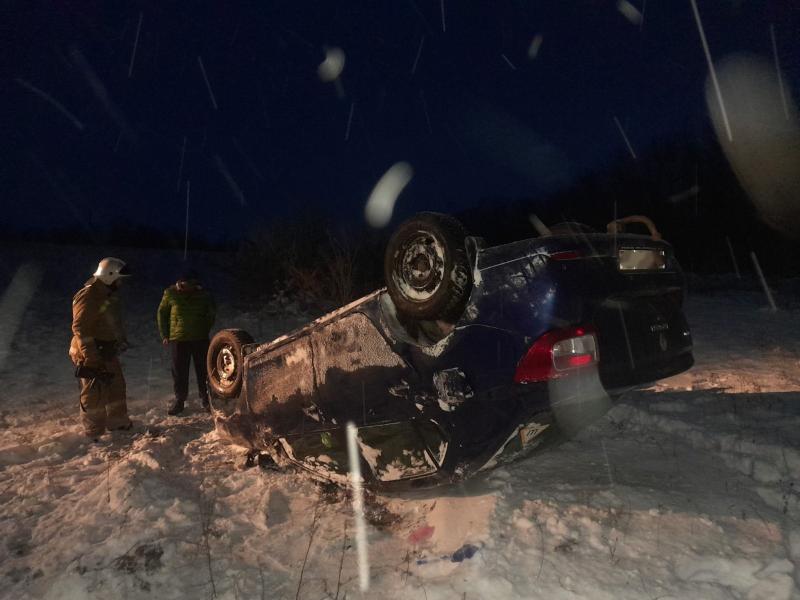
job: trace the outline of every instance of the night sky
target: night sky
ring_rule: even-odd
[[[689,0],[630,0],[630,4],[595,0],[457,2],[453,0],[411,0],[348,2],[283,2],[135,3],[33,0],[3,3],[3,91],[0,183],[6,227],[31,229],[44,238],[47,229],[103,230],[122,223],[182,232],[188,179],[190,184],[190,226],[193,234],[234,239],[254,224],[310,211],[356,221],[376,181],[394,163],[407,160],[415,174],[398,202],[395,220],[417,210],[457,211],[487,198],[526,198],[546,195],[570,185],[581,175],[631,155],[619,127],[637,154],[668,139],[694,139],[709,128],[704,86],[708,71]],[[714,61],[743,51],[774,61],[770,31],[772,23],[786,86],[795,98],[800,87],[800,3],[793,1],[697,0]],[[316,70],[331,47],[342,48],[347,59],[338,82],[322,82]],[[531,47],[538,35],[541,42],[534,57]],[[644,15],[639,24],[630,6]]]

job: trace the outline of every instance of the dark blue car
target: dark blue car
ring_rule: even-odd
[[[345,424],[356,424],[364,477],[375,486],[417,485],[458,480],[575,431],[606,413],[614,396],[630,388],[682,372],[693,365],[691,334],[682,310],[685,282],[670,245],[664,242],[648,218],[634,217],[613,222],[603,234],[576,223],[564,223],[549,229],[540,224],[541,237],[488,248],[477,238],[467,236],[459,223],[446,215],[423,213],[402,224],[391,238],[384,261],[387,286],[274,341],[257,344],[242,330],[223,330],[213,338],[207,360],[218,431],[237,443],[270,455],[278,464],[293,464],[324,478],[337,480],[347,475]],[[650,235],[625,233],[622,228],[632,220],[646,224]]]

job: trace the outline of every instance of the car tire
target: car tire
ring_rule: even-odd
[[[418,214],[401,224],[389,240],[384,261],[384,273],[388,292],[400,314],[416,319],[441,320],[454,323],[460,318],[470,294],[472,286],[471,267],[465,245],[466,231],[459,221],[447,215],[431,212]]]
[[[254,343],[252,338],[246,331],[239,329],[224,329],[215,334],[210,343],[207,355],[207,362],[208,384],[212,393],[221,398],[234,398],[238,396],[241,390],[243,379],[243,345]]]

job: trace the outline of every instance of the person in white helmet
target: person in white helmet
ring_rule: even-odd
[[[86,436],[95,440],[107,430],[128,430],[132,425],[127,413],[125,382],[118,356],[128,345],[121,317],[121,308],[117,290],[122,280],[130,275],[125,262],[118,258],[108,257],[101,260],[94,274],[74,296],[72,304],[72,336],[69,355],[76,368],[75,373],[80,383],[80,419]]]

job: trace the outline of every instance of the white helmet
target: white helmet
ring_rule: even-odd
[[[131,275],[125,262],[120,259],[113,257],[105,257],[99,263],[97,269],[93,275],[105,284],[110,285],[119,279]]]

